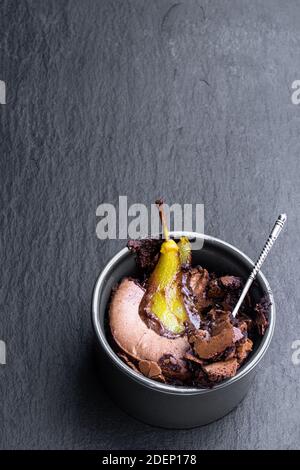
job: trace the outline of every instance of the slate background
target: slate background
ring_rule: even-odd
[[[300,437],[299,394],[300,367],[292,364],[292,342],[300,337],[299,292],[299,195],[300,108],[291,103],[291,83],[300,77],[300,1],[259,0],[113,1],[82,0],[30,1],[1,0],[0,31],[0,78],[7,83],[7,104],[0,107],[1,131],[0,185],[1,189],[0,304],[0,338],[7,342],[7,364],[0,367],[0,448],[196,449],[299,448]],[[104,379],[95,366],[90,315],[91,292],[97,275],[111,256],[123,245],[124,241],[102,242],[96,238],[96,208],[102,202],[117,203],[119,194],[128,196],[129,203],[140,202],[149,204],[162,194],[169,203],[205,203],[205,232],[231,242],[255,259],[275,218],[283,210],[290,216],[287,229],[263,268],[274,291],[279,318],[274,339],[248,396],[239,408],[219,422],[192,431],[173,431],[153,428],[140,423],[121,412],[103,392],[101,383]]]

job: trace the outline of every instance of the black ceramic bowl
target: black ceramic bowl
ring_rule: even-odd
[[[263,338],[258,338],[253,351],[245,363],[234,377],[223,382],[211,389],[204,389],[166,385],[147,378],[135,372],[122,362],[112,349],[108,341],[105,326],[105,319],[108,313],[108,305],[112,289],[124,276],[135,276],[136,270],[134,256],[125,247],[111,259],[99,276],[96,282],[93,294],[92,309],[92,321],[97,340],[101,372],[104,383],[114,401],[129,414],[147,423],[161,427],[174,428],[189,428],[207,424],[225,415],[238,405],[246,394],[252,382],[256,367],[265,353],[269,345],[273,334],[275,323],[275,307],[272,293],[265,277],[260,273],[251,289],[250,294],[254,301],[258,301],[262,296],[266,296],[271,304],[269,320],[269,326]],[[205,241],[202,249],[192,251],[193,265],[201,265],[210,271],[235,275],[247,278],[254,264],[246,255],[233,246],[223,241],[210,236],[189,232],[175,232],[171,235],[177,238],[183,235]],[[260,392],[263,393],[263,382]]]

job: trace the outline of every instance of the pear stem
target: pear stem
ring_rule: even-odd
[[[169,232],[165,215],[163,208],[163,202],[161,199],[156,201],[156,205],[157,205],[162,225],[163,232],[165,240],[167,241],[170,239]]]

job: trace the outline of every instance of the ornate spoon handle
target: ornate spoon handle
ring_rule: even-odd
[[[232,313],[233,317],[237,316],[238,311],[241,306],[244,299],[253,281],[260,270],[262,265],[271,249],[274,243],[282,229],[287,219],[287,214],[280,214],[274,225],[274,226],[268,238],[258,259],[255,264],[253,269],[244,287],[240,297]]]

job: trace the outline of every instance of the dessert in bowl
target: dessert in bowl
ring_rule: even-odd
[[[223,416],[236,406],[245,395],[251,383],[257,365],[266,351],[271,339],[275,322],[275,309],[272,293],[264,276],[260,273],[237,317],[233,319],[230,314],[245,280],[253,265],[252,261],[240,251],[227,243],[206,235],[191,233],[172,233],[169,240],[146,240],[132,241],[111,260],[98,278],[94,291],[92,317],[97,339],[103,382],[116,402],[130,414],[148,423],[166,427],[187,428],[205,424]],[[201,239],[204,243],[202,250],[183,250],[188,256],[182,262],[181,245],[188,247],[188,239]],[[163,266],[163,255],[170,256],[178,256],[176,262],[167,267]]]
[[[269,301],[264,297],[254,305],[249,295],[241,308],[236,319],[231,314],[243,287],[243,281],[240,277],[226,274],[218,275],[199,265],[193,266],[189,240],[185,237],[181,237],[178,243],[171,239],[165,242],[161,240],[143,240],[129,241],[128,247],[136,256],[136,262],[140,269],[139,277],[124,277],[114,290],[109,309],[109,323],[112,347],[122,360],[134,370],[154,380],[175,385],[199,387],[212,387],[223,380],[233,377],[244,363],[252,351],[256,338],[264,335],[268,326]],[[181,260],[182,245],[186,247],[187,256],[185,260]],[[148,270],[155,266],[150,275]]]

